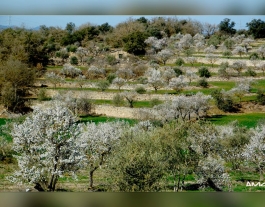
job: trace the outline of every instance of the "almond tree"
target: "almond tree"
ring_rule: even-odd
[[[264,61],[265,55],[265,45],[263,45],[259,47],[256,51],[262,58]]]
[[[166,62],[173,54],[170,50],[166,49],[165,49],[161,50],[161,51],[157,53],[156,57],[163,62],[164,66],[166,63]]]
[[[59,84],[60,84],[64,82],[65,81],[63,76],[62,78],[60,75],[56,74],[53,72],[48,72],[50,73],[46,73],[45,77],[47,81],[51,83],[51,85],[52,83],[55,89],[58,83]]]
[[[193,39],[191,35],[190,34],[186,34],[179,40],[179,44],[181,47],[182,48],[185,50],[189,49],[193,44]]]
[[[86,49],[82,47],[78,47],[76,51],[76,54],[79,58],[82,65],[83,65],[83,62],[84,58],[87,54],[88,53],[87,49]]]
[[[224,166],[225,163],[223,159],[219,156],[215,156],[209,155],[208,157],[199,161],[197,169],[196,168],[197,181],[201,186],[203,188],[207,186],[208,186],[215,190],[216,191],[223,191],[222,188],[230,183],[230,179],[229,175],[226,171],[225,167]]]
[[[122,98],[123,97],[128,101],[130,109],[131,108],[133,108],[133,105],[135,101],[138,94],[134,91],[125,91],[121,93]]]
[[[134,76],[134,74],[132,70],[128,68],[121,68],[117,70],[116,73],[117,76],[126,80],[126,81]]]
[[[87,123],[82,126],[81,131],[81,140],[86,141],[85,154],[86,152],[86,161],[89,168],[89,188],[93,190],[93,177],[94,173],[99,167],[103,166],[114,148],[118,145],[121,137],[123,133],[128,125],[124,122],[107,122],[105,123],[101,123],[97,124],[93,123]]]
[[[237,82],[236,81],[236,86],[230,90],[229,89],[228,93],[233,95],[239,98],[239,101],[240,103],[245,94],[250,92],[251,82],[251,80],[247,79],[243,80],[241,80]]]
[[[253,131],[252,129],[252,136],[251,136],[249,144],[247,144],[243,153],[243,154],[248,161],[255,165],[259,171],[260,175],[260,181],[263,181],[264,179],[264,174],[265,154],[265,124],[257,126]]]
[[[158,38],[151,36],[153,37],[149,37],[143,42],[150,46],[153,51],[155,54],[159,51],[162,50],[166,45],[167,47],[167,38],[157,39]]]
[[[195,57],[186,57],[185,59],[187,63],[190,63],[193,67],[196,62],[197,64],[197,58]]]
[[[191,107],[193,111],[193,112],[197,117],[195,118],[199,119],[204,116],[206,116],[207,112],[208,111],[210,107],[210,103],[209,103],[212,98],[210,95],[205,95],[201,92],[199,92],[194,95],[190,97],[187,98],[189,98],[191,103],[192,103]]]
[[[65,64],[62,69],[61,72],[61,74],[65,75],[63,76],[74,78],[78,76],[78,75],[82,75],[82,71],[78,68],[76,68],[71,65],[69,65]]]
[[[66,173],[69,174],[75,175],[76,171],[83,167],[85,156],[83,148],[85,147],[85,142],[80,137],[80,126],[76,124],[77,119],[69,109],[65,105],[60,102],[52,102],[52,104],[41,107],[35,107],[33,113],[29,116],[21,123],[15,123],[11,134],[13,138],[13,149],[16,153],[15,156],[18,162],[18,170],[9,179],[14,182],[21,182],[31,184],[39,191],[55,191],[59,177],[63,177]]]
[[[237,54],[241,55],[239,56],[241,57],[243,57],[241,56],[247,52],[245,47],[240,46],[236,46],[234,50],[231,52],[236,55]]]
[[[245,49],[246,51],[246,53],[248,53],[248,49],[250,48],[247,48],[251,45],[249,44],[254,42],[254,40],[253,39],[247,38],[243,40],[241,44]]]
[[[186,85],[187,87],[187,82],[184,80],[184,76],[182,75],[178,76],[180,77],[172,78],[169,83],[169,87],[176,91],[178,94]]]
[[[95,66],[93,66],[93,65],[89,67],[87,71],[88,76],[90,79],[94,79],[101,78],[105,77],[106,73],[105,69],[100,69]]]
[[[120,88],[124,85],[125,85],[126,82],[127,81],[122,78],[116,77],[112,82],[112,84],[117,85],[120,92]]]
[[[202,188],[206,187],[208,186],[217,191],[222,191],[222,187],[229,185],[230,181],[229,176],[226,172],[225,165],[224,167],[225,162],[220,155],[220,151],[221,147],[218,141],[219,136],[217,128],[213,125],[205,123],[205,124],[196,123],[189,128],[188,133],[188,138],[187,138],[190,143],[190,147],[196,154],[198,162],[195,172],[197,181]]]
[[[197,51],[198,52],[200,52],[203,48],[204,50],[205,44],[202,42],[197,42],[195,45],[195,47]]]
[[[247,144],[248,144],[250,139],[250,135],[249,130],[245,127],[241,127],[237,121],[234,121],[228,125],[222,126],[217,126],[217,128],[219,135],[219,142],[221,145],[220,151],[221,151],[220,155],[224,158],[226,162],[231,163],[232,167],[231,166],[232,170],[239,170],[241,165],[245,162],[245,158],[243,155],[243,153]]]
[[[265,73],[265,63],[261,63],[258,65],[258,69],[262,70],[263,74],[264,77]]]
[[[162,75],[164,79],[165,79],[168,84],[170,80],[171,79],[173,78],[177,76],[176,75],[175,71],[171,68],[167,68],[163,73],[163,75]]]
[[[217,52],[216,51],[216,49],[214,45],[210,45],[210,46],[204,49],[204,52],[208,54],[213,53]]]
[[[256,69],[259,64],[260,64],[261,60],[254,56],[253,55],[250,59],[250,60],[252,63],[255,69]]]
[[[148,84],[152,86],[155,90],[156,93],[158,89],[164,86],[164,82],[163,82],[161,73],[160,71],[153,68],[152,68],[148,70],[147,70],[145,74],[146,77],[147,75],[148,80]]]
[[[213,64],[218,60],[218,56],[211,53],[207,54],[205,55],[207,56],[205,56],[207,60],[212,66],[213,68]]]
[[[242,70],[246,68],[246,62],[244,61],[238,61],[240,60],[233,62],[233,64],[231,66],[233,69],[237,71],[239,77],[241,74]]]
[[[88,82],[87,81],[86,76],[85,75],[81,75],[81,74],[75,79],[77,80],[76,85],[77,83],[80,87],[81,89],[83,86],[84,85]]]
[[[192,80],[199,78],[198,77],[194,71],[193,73],[193,71],[188,69],[185,74],[185,75],[189,81],[189,85],[190,85]]]

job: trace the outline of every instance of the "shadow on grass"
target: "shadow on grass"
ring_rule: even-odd
[[[227,117],[227,115],[213,115],[206,118],[208,121],[214,122],[218,121],[223,118]]]

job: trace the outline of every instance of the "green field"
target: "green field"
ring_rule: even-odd
[[[233,121],[237,120],[238,121],[240,126],[244,126],[248,128],[252,128],[256,126],[259,122],[265,121],[265,113],[247,113],[249,114],[243,113],[245,114],[222,115],[216,115],[206,119],[210,121],[214,124],[219,125],[224,125],[228,124]]]
[[[125,121],[131,124],[133,124],[137,123],[137,120],[133,119],[121,118],[110,117],[100,116],[87,116],[85,117],[81,117],[81,121],[79,122],[92,122],[97,123],[104,122],[119,121]]]

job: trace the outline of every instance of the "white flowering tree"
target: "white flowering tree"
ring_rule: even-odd
[[[229,180],[230,182],[229,176],[226,172],[225,165],[224,167],[225,162],[220,155],[220,145],[218,141],[219,135],[218,131],[214,125],[205,123],[204,125],[199,124],[195,124],[190,127],[188,131],[188,139],[190,143],[190,147],[196,154],[198,162],[195,172],[197,181],[201,188],[207,187],[211,187],[213,189],[217,191],[222,191],[222,187],[229,185]]]
[[[75,53],[76,53],[76,54],[79,58],[82,65],[83,65],[83,64],[84,60],[83,62],[85,56],[89,53],[88,52],[87,49],[82,47],[78,47]]]
[[[87,160],[87,164],[89,168],[89,188],[93,190],[93,177],[94,173],[99,167],[103,166],[114,147],[118,145],[121,137],[123,133],[128,125],[124,122],[107,122],[98,124],[92,123],[87,123],[82,126],[81,131],[81,140],[86,140],[86,146],[85,151]]]
[[[94,109],[94,106],[89,99],[84,96],[75,96],[75,94],[71,91],[67,91],[69,92],[63,92],[58,94],[53,98],[56,100],[61,102],[70,110],[76,115],[88,115],[92,113]]]
[[[193,44],[193,39],[191,35],[189,34],[185,34],[179,41],[179,45],[185,50],[189,49]]]
[[[151,68],[146,71],[145,76],[147,76],[148,82],[148,84],[152,86],[155,90],[156,93],[158,89],[164,86],[164,81],[162,80],[162,76],[160,70],[157,70],[153,68]]]
[[[116,77],[112,82],[112,84],[117,85],[117,86],[120,92],[120,88],[124,85],[126,84],[126,80],[122,78],[118,77]]]
[[[245,94],[250,92],[252,81],[253,80],[247,79],[244,79],[240,80],[236,82],[236,86],[232,88],[232,89],[228,91],[228,93],[237,97],[238,97],[240,102],[241,102],[241,101]]]
[[[126,81],[134,76],[134,74],[132,70],[128,68],[121,68],[117,70],[116,73],[117,76],[126,80]]]
[[[71,65],[65,64],[62,69],[61,72],[61,74],[65,75],[63,76],[74,78],[80,75],[82,75],[82,71],[78,68],[74,67]]]
[[[151,36],[153,37],[148,37],[144,42],[151,47],[152,51],[156,54],[157,52],[161,50],[166,46],[167,46],[167,38],[157,39],[158,38]]]
[[[218,60],[218,56],[212,53],[209,53],[208,55],[207,53],[205,57],[207,60],[212,66],[213,68],[213,64]]]
[[[195,57],[186,57],[185,59],[187,63],[190,63],[193,67],[196,62],[197,64],[197,58]]]
[[[85,158],[83,148],[85,145],[82,139],[80,139],[80,126],[76,124],[77,119],[69,109],[59,102],[53,102],[53,103],[44,107],[36,107],[31,115],[26,118],[24,122],[14,124],[11,134],[13,138],[13,149],[16,153],[15,157],[17,158],[18,164],[18,169],[9,179],[14,182],[20,182],[33,184],[36,189],[40,191],[55,191],[58,178],[64,176],[66,173],[69,174],[75,175],[76,171],[83,167],[83,162]]]
[[[81,75],[81,74],[77,76],[76,80],[77,80],[76,84],[79,86],[81,87],[79,88],[82,88],[84,84],[85,85],[87,82],[87,80],[85,75]]]
[[[230,125],[223,125],[217,126],[217,128],[219,136],[219,141],[217,141],[221,144],[220,153],[221,157],[224,158],[227,163],[231,163],[231,166],[232,170],[239,170],[241,166],[245,161],[246,160],[243,154],[244,151],[246,146],[249,142],[250,138],[250,134],[248,129],[245,127],[240,127],[238,121],[234,121],[230,123],[228,124]]]
[[[217,52],[216,51],[216,49],[214,45],[210,45],[210,46],[204,49],[204,52],[208,54],[213,53]]]
[[[47,81],[51,83],[54,87],[55,89],[58,83],[59,84],[60,84],[64,82],[65,81],[64,77],[61,76],[53,72],[48,72],[50,73],[46,73],[45,78]]]
[[[241,45],[246,49],[246,52],[247,54],[251,43],[255,42],[254,41],[254,40],[250,38],[246,38],[242,41]]]
[[[126,99],[129,104],[129,107],[132,108],[133,108],[133,105],[138,95],[138,93],[134,91],[125,91],[121,93],[121,96]]]
[[[171,51],[167,49],[165,49],[161,50],[161,51],[157,53],[156,57],[161,61],[162,61],[165,66],[167,60],[173,55],[172,51]]]
[[[176,78],[176,73],[175,72],[172,68],[168,68],[163,72],[162,76],[167,83],[169,83],[170,79],[174,78],[175,76]]]
[[[106,73],[105,69],[101,69],[97,67],[92,65],[92,66],[89,67],[87,71],[88,77],[91,79],[97,78],[101,78],[105,77]]]
[[[173,98],[172,101],[166,101],[165,103],[157,105],[151,110],[145,111],[145,116],[150,117],[153,119],[161,120],[163,122],[168,122],[173,120],[177,120],[178,121],[179,119],[183,121],[190,120],[192,117],[198,119],[206,115],[207,111],[210,107],[210,100],[213,98],[209,95],[204,95],[203,93],[199,92],[196,94],[191,96],[179,95]],[[142,115],[143,113],[139,114]]]
[[[260,179],[261,181],[264,180],[264,176],[265,156],[265,124],[257,126],[253,131],[252,129],[252,136],[251,136],[249,144],[247,144],[243,153],[243,154],[247,160],[253,164],[258,168],[260,175]]]
[[[187,86],[187,82],[185,80],[183,75],[178,76],[180,77],[172,78],[169,83],[169,87],[176,91],[177,93],[181,92],[184,87]]]
[[[179,112],[178,111],[173,109],[172,104],[173,103],[169,101],[165,102],[165,103],[154,106],[152,111],[149,111],[149,117],[153,117],[154,120],[159,120],[163,122],[164,123],[174,120],[178,120],[179,116]]]
[[[263,45],[259,47],[256,51],[264,61],[265,55],[265,45]]]
[[[204,50],[205,45],[204,42],[199,41],[199,43],[198,41],[195,45],[195,49],[196,47],[197,52],[200,52],[203,48]]]
[[[215,190],[216,191],[224,191],[221,189],[225,186],[230,185],[230,179],[229,175],[226,171],[224,165],[224,161],[220,156],[216,156],[216,157],[210,155],[206,158],[201,160],[198,164],[196,171],[197,181],[201,186],[201,188],[207,187],[208,186]]]
[[[204,43],[205,43],[205,39],[204,35],[198,33],[193,36],[193,40],[195,44],[199,42]]]
[[[190,97],[186,97],[189,98],[191,103],[192,103],[191,108],[192,109],[194,114],[195,114],[197,119],[198,119],[206,115],[208,110],[209,110],[210,106],[210,101],[212,98],[212,96],[210,95],[205,95],[201,92],[199,92],[194,95]]]
[[[259,66],[258,64],[258,69],[261,70],[262,70],[263,74],[264,77],[265,73],[265,63],[264,62],[260,62]]]
[[[237,71],[239,77],[241,74],[242,70],[246,68],[246,63],[247,62],[238,60],[234,62],[233,63],[231,66],[233,69]]]
[[[191,84],[192,80],[199,78],[198,77],[196,74],[196,73],[189,69],[187,69],[185,75],[186,77],[189,81],[189,86]]]
[[[240,46],[236,46],[232,52],[235,56],[236,55],[238,54],[240,57],[247,52],[245,47]]]

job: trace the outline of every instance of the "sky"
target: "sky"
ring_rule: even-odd
[[[149,19],[156,17],[155,15],[2,15],[0,18],[0,25],[6,25],[18,26],[18,27],[22,26],[29,29],[37,27],[41,25],[60,27],[64,29],[67,23],[72,22],[78,27],[83,24],[90,23],[96,25],[100,25],[107,22],[112,26],[116,26],[117,24],[125,21],[131,18],[137,19],[143,16]],[[166,17],[175,17],[179,19],[186,19],[190,18],[190,19],[199,21],[203,23],[219,24],[224,18],[228,18],[236,23],[235,29],[247,29],[245,24],[253,19],[260,19],[265,21],[265,15],[170,15],[165,16]]]
[[[171,14],[186,15],[195,14],[200,15],[205,14],[218,15],[222,14],[226,15],[230,14],[247,15],[265,15],[265,0],[103,0],[45,0],[41,1],[33,0],[0,0],[0,14],[5,15],[59,15],[92,15],[96,14],[101,15],[144,15],[142,14],[149,15],[173,15]]]
[[[0,25],[8,25],[23,26],[30,29],[41,25],[52,26],[65,27],[68,22],[74,22],[77,27],[88,22],[96,25],[100,25],[107,22],[114,27],[119,23],[126,21],[129,17],[136,18],[143,16],[147,18],[151,18],[155,15],[173,15],[180,19],[185,19],[190,18],[204,23],[219,24],[224,18],[228,18],[236,23],[235,29],[246,29],[246,23],[254,19],[261,19],[265,21],[265,0],[106,0],[102,1],[98,0],[47,0],[43,1],[29,0],[0,0]]]

